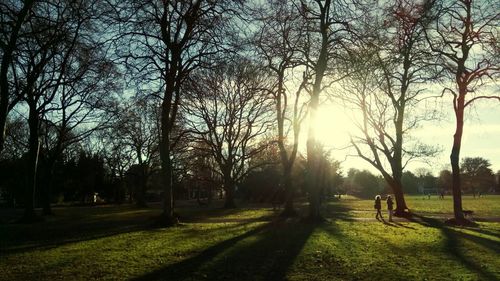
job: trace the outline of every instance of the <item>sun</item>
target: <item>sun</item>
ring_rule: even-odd
[[[330,105],[326,105],[320,106],[314,126],[316,126],[316,138],[327,148],[337,148],[344,147],[350,142],[350,135],[355,129],[353,122],[341,106],[332,104]]]

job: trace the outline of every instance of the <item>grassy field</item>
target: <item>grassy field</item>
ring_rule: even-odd
[[[449,216],[451,200],[427,199],[410,197],[408,205],[425,216],[416,217],[414,221],[386,224],[370,219],[373,215],[372,201],[349,198],[326,204],[324,213],[329,221],[318,225],[309,224],[298,219],[280,220],[269,206],[247,205],[235,210],[210,209],[187,205],[178,208],[184,223],[178,227],[163,229],[150,228],[151,218],[160,212],[158,206],[140,210],[132,206],[111,206],[64,208],[55,209],[57,216],[42,223],[32,225],[0,224],[0,280],[264,280],[500,280],[500,222],[479,222],[479,228],[453,228],[442,225],[443,218]],[[477,217],[499,217],[500,196],[477,199],[464,198],[464,208],[474,210]]]
[[[433,195],[429,200],[427,196],[406,196],[406,202],[411,211],[425,216],[443,218],[449,218],[453,217],[453,202],[451,196],[447,196],[443,199],[439,199],[438,195]],[[500,217],[500,195],[488,195],[481,198],[474,198],[471,196],[463,196],[462,202],[464,210],[473,210],[473,217],[479,218]],[[360,217],[371,217],[373,213],[373,200],[361,200],[348,196],[340,202],[347,210],[351,216]],[[385,202],[383,202],[383,207],[385,207]]]

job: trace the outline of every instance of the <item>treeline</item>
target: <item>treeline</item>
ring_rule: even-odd
[[[37,205],[44,208],[44,213],[50,211],[50,204],[67,205],[82,205],[135,203],[140,206],[147,206],[147,202],[158,202],[162,200],[162,188],[159,166],[149,166],[144,170],[152,172],[145,176],[143,167],[137,164],[130,164],[121,174],[115,174],[107,159],[101,155],[86,153],[82,147],[72,155],[67,155],[65,161],[57,161],[54,176],[50,174],[44,152],[40,152],[38,177],[37,181],[42,188],[38,189],[35,194]],[[323,199],[352,195],[361,198],[371,198],[379,194],[390,194],[391,190],[384,178],[369,171],[351,168],[344,172],[339,162],[325,154],[323,169],[322,195]],[[264,161],[270,155],[268,150],[264,159],[260,153],[253,161],[263,161],[262,168],[256,169],[249,173],[237,186],[236,197],[243,201],[251,202],[280,204],[284,203],[284,188],[281,180],[282,174],[275,148],[274,161]],[[195,163],[196,167],[189,171],[184,171],[182,177],[175,178],[174,192],[177,199],[190,200],[197,200],[200,205],[210,204],[212,200],[223,198],[224,192],[221,179],[211,169],[205,159],[198,157]],[[475,196],[490,194],[495,194],[500,191],[500,171],[493,173],[490,162],[483,158],[463,158],[461,164],[462,170],[463,192]],[[404,171],[402,178],[404,193],[414,195],[450,195],[452,191],[452,176],[450,170],[443,170],[436,176],[423,167],[415,171]],[[25,158],[12,158],[0,161],[1,206],[23,207],[24,190],[26,182],[24,178]],[[307,160],[300,156],[292,172],[292,179],[297,187],[295,197],[307,197],[307,188],[305,180]],[[50,195],[43,187],[51,184]]]
[[[465,110],[479,99],[500,100],[498,92],[492,91],[499,76],[498,3],[489,1],[407,0],[384,1],[278,0],[256,1],[173,1],[7,0],[0,4],[0,40],[1,56],[0,79],[0,149],[2,188],[26,208],[23,221],[36,221],[35,205],[40,201],[46,215],[51,213],[50,205],[60,199],[80,202],[104,200],[118,202],[131,200],[145,206],[149,190],[162,189],[156,193],[163,203],[163,212],[158,221],[164,225],[177,224],[174,200],[193,193],[202,186],[218,189],[226,208],[234,208],[236,196],[250,196],[264,176],[285,202],[284,215],[295,216],[294,201],[297,194],[308,195],[310,220],[321,220],[321,207],[326,190],[349,186],[362,196],[372,196],[359,182],[376,180],[364,172],[353,172],[345,178],[337,176],[336,162],[330,160],[318,136],[318,123],[339,120],[318,120],[318,108],[329,100],[348,108],[354,132],[348,141],[350,152],[364,160],[379,172],[396,201],[396,216],[410,215],[403,195],[413,188],[405,165],[417,158],[433,158],[439,151],[435,144],[424,144],[412,137],[412,131],[426,121],[436,119],[440,108],[424,103],[438,92],[451,99],[457,122],[450,158],[455,217],[458,222],[465,222],[461,205],[461,191],[468,185],[459,162]],[[305,153],[299,152],[300,135],[307,136]]]

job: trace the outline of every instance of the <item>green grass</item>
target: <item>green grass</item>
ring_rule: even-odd
[[[385,224],[371,220],[356,220],[365,214],[372,218],[371,200],[348,199],[329,203],[323,212],[329,221],[317,225],[305,223],[299,219],[277,220],[276,215],[268,206],[249,205],[237,210],[226,210],[193,206],[180,206],[179,211],[184,222],[180,227],[157,229],[148,227],[152,217],[160,212],[159,208],[137,209],[131,206],[64,208],[55,209],[57,216],[48,221],[32,225],[0,224],[0,279],[5,280],[219,280],[500,280],[500,222],[482,222],[476,228],[453,228],[444,226],[441,219],[430,217],[417,217],[414,221]],[[410,206],[430,214],[449,214],[448,203],[412,197],[408,199]],[[481,202],[469,201],[478,213],[499,217],[498,208],[500,197],[486,197]]]
[[[427,196],[419,196],[413,195],[404,197],[411,211],[424,215],[434,217],[442,217],[449,218],[453,216],[453,202],[451,196],[447,196],[443,199],[439,199],[435,194],[429,200]],[[500,195],[488,195],[481,198],[474,198],[471,196],[463,196],[462,201],[463,209],[475,211],[473,217],[500,217]],[[349,196],[348,196],[339,202],[348,210],[350,216],[359,217],[371,217],[374,212],[373,205],[374,203],[372,199],[362,200]],[[383,206],[386,204],[383,201]]]
[[[422,213],[436,214],[437,215],[450,214],[453,209],[453,202],[451,196],[445,196],[445,200],[441,200],[436,196],[431,196],[431,200],[426,197],[420,196],[408,196],[408,203],[411,209],[417,212]],[[471,196],[463,196],[462,201],[464,211],[465,210],[474,210],[474,216],[483,217],[496,216],[500,216],[500,195],[489,195],[481,198],[474,198]]]

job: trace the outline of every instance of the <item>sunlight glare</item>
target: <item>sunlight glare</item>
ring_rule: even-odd
[[[354,129],[352,121],[341,106],[329,104],[331,105],[324,105],[319,108],[316,122],[315,122],[317,138],[327,149],[339,149],[346,146],[350,139],[350,133],[352,133]]]

